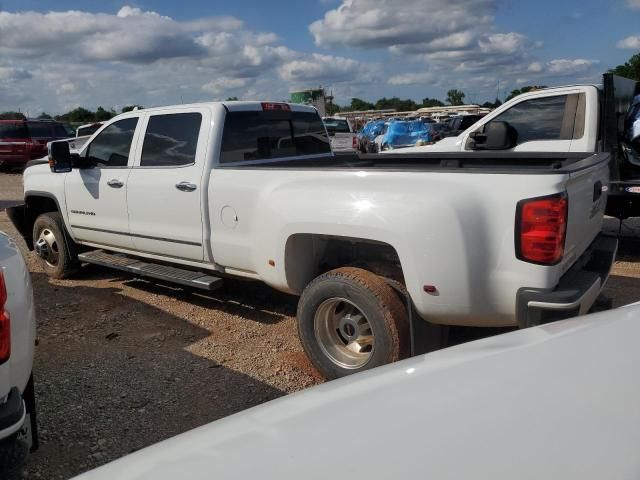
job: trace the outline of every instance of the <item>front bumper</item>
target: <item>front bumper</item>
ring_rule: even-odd
[[[26,410],[25,403],[17,387],[13,387],[10,391],[4,403],[0,404],[0,440],[11,436],[23,427],[26,417]]]
[[[587,313],[602,290],[608,278],[616,256],[618,244],[617,239],[600,234],[587,250],[569,270],[562,276],[558,285],[555,289],[522,288],[517,293],[517,318],[519,327],[524,328],[563,319],[569,318]]]

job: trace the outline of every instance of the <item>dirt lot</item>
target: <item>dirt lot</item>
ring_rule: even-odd
[[[38,316],[38,343],[34,368],[41,434],[41,449],[31,456],[24,470],[9,478],[65,479],[176,434],[286,394],[311,386],[321,381],[305,357],[296,336],[295,316],[296,298],[279,293],[257,283],[227,282],[223,288],[210,295],[144,281],[96,267],[86,267],[74,280],[56,281],[47,278],[19,239],[32,272]],[[640,225],[629,223],[624,230],[619,259],[605,293],[616,306],[640,300],[640,269],[636,262],[640,255]],[[0,230],[20,239],[2,210],[22,198],[21,175],[0,174]],[[606,230],[617,231],[617,220],[607,220]]]

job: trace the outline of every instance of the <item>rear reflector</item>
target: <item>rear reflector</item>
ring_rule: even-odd
[[[289,105],[285,103],[278,103],[265,102],[261,103],[263,111],[291,111],[291,109]]]
[[[7,295],[5,280],[2,272],[0,270],[0,365],[9,359],[11,351],[10,320],[8,311],[6,311]]]
[[[566,193],[556,195],[520,201],[517,208],[516,225],[516,255],[520,260],[543,265],[555,265],[563,259],[568,211],[568,201]]]

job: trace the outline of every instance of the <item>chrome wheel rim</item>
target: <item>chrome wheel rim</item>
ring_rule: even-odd
[[[367,318],[355,304],[344,298],[335,297],[323,301],[317,309],[314,318],[314,326],[315,338],[323,352],[335,365],[348,369],[357,369],[366,365],[372,356],[374,345],[373,331]]]
[[[34,245],[34,249],[39,257],[44,260],[46,264],[52,267],[56,267],[58,264],[60,256],[59,244],[53,232],[49,228],[44,228],[40,233]]]

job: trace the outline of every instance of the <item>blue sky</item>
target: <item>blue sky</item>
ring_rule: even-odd
[[[503,0],[323,0],[148,1],[0,1],[0,110],[19,108],[33,115],[40,110],[56,113],[81,105],[94,108],[98,105],[116,108],[129,103],[157,105],[232,97],[283,100],[292,89],[322,85],[333,90],[339,103],[346,103],[354,96],[370,100],[395,95],[405,98],[444,97],[449,87],[465,90],[468,101],[483,102],[525,84],[560,84],[597,81],[602,72],[640,51],[640,0],[575,0],[526,2]]]

